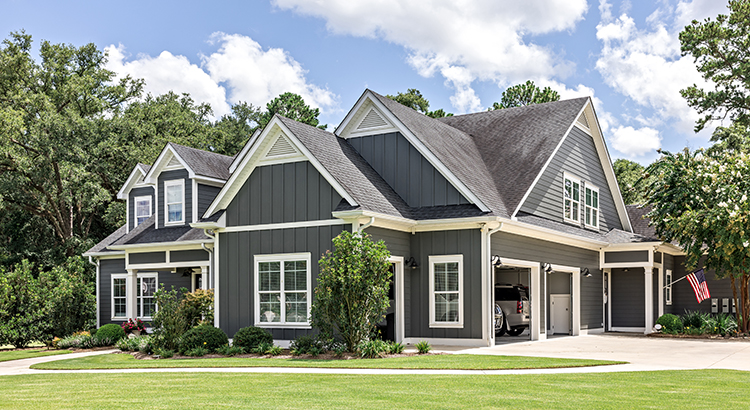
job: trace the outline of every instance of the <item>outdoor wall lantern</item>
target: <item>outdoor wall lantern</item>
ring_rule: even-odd
[[[405,266],[410,268],[413,269],[417,269],[419,265],[418,264],[413,256],[411,257],[405,261]]]
[[[499,255],[493,255],[491,258],[491,264],[496,267],[502,266],[502,263],[500,258]]]
[[[547,263],[542,263],[541,266],[543,271],[548,274],[552,272],[552,268],[551,264]]]
[[[583,277],[587,277],[587,278],[592,276],[588,268],[584,267],[582,268],[581,269],[581,273]]]

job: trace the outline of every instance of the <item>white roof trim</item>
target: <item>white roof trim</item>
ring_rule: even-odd
[[[408,128],[401,123],[391,111],[374,96],[370,90],[366,90],[338,128],[334,132],[336,136],[347,139],[353,133],[347,129],[359,110],[363,107],[366,101],[370,101],[373,106],[407,139],[428,161],[450,183],[470,202],[476,205],[484,212],[490,212],[490,210],[469,188],[439,160]]]
[[[130,190],[135,186],[137,181],[141,176],[145,177],[143,169],[137,164],[131,172],[125,183],[118,192],[115,198],[122,200],[127,200]]]
[[[339,194],[353,206],[359,206],[348,192],[320,163],[287,127],[275,116],[269,123],[258,137],[257,142],[253,143],[249,142],[248,145],[252,145],[225,185],[205,212],[203,217],[208,217],[219,210],[225,209],[239,191],[242,185],[257,166],[262,165],[266,153],[270,148],[270,144],[263,143],[276,141],[277,132],[281,132],[307,159]]]
[[[239,154],[235,157],[229,168],[230,174],[234,172],[244,158],[247,153],[261,134],[262,130],[261,128],[258,128],[252,135],[247,143],[243,147]]]
[[[188,172],[190,178],[194,178],[195,174],[194,172],[172,147],[171,143],[167,143],[157,159],[144,179],[148,184],[156,184],[158,176],[164,169],[171,160],[170,154],[180,162]]]

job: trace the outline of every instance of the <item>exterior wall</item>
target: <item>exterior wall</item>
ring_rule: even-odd
[[[135,204],[135,197],[147,196],[151,196],[151,214],[153,215],[155,208],[155,202],[154,197],[153,188],[149,187],[144,187],[142,188],[137,188],[133,189],[129,192],[128,199],[127,207],[128,217],[128,224],[129,222],[128,230],[132,230],[136,227]]]
[[[341,201],[341,197],[310,162],[299,162],[262,166],[255,169],[227,208],[227,226],[237,226],[332,219],[331,213]]]
[[[332,249],[332,239],[345,229],[351,230],[351,225],[328,226],[242,232],[219,233],[219,311],[220,327],[231,337],[242,327],[256,325],[254,307],[254,255],[311,252],[311,272],[312,282],[309,289],[314,290],[319,272],[318,259],[327,250]],[[315,330],[292,328],[287,329],[269,328],[275,340],[292,340],[299,336],[311,333]]]
[[[202,184],[197,184],[198,196],[198,203],[197,201],[198,208],[197,213],[198,211],[197,219],[200,219],[208,208],[216,196],[220,192],[221,188]]]
[[[165,221],[164,206],[165,202],[164,182],[177,179],[184,179],[184,221],[186,225],[192,222],[192,183],[188,176],[188,172],[184,169],[177,170],[165,171],[158,175],[158,185],[157,190],[158,202],[156,210],[157,220],[157,228],[161,228],[165,227]]]
[[[193,261],[204,262],[209,260],[209,255],[205,250],[200,249],[197,250],[170,251],[170,262],[188,262]]]
[[[128,260],[129,264],[133,264],[166,263],[166,256],[165,252],[148,252],[146,253],[132,253],[128,254]]]
[[[623,269],[612,269],[611,278],[610,298],[612,319],[612,327],[639,327],[641,328],[645,326],[645,286],[644,281],[645,277],[643,268],[629,268],[627,272]]]
[[[100,280],[99,282],[100,288],[98,291],[100,303],[100,320],[99,327],[109,323],[114,323],[121,324],[121,321],[114,322],[111,320],[112,314],[112,291],[111,274],[123,274],[128,272],[125,269],[125,258],[120,259],[107,259],[99,261],[100,268],[99,271]]]
[[[411,207],[421,207],[464,204],[470,203],[428,162],[399,132],[362,137],[351,138],[347,140],[355,149]]]
[[[673,285],[673,298],[672,313],[679,315],[683,314],[687,311],[699,311],[709,313],[711,312],[711,300],[705,300],[699,304],[696,299],[694,292],[687,279],[685,279]],[[729,309],[731,314],[731,299],[733,295],[731,288],[731,278],[717,279],[714,270],[705,270],[705,275],[711,298],[717,298],[718,302],[719,312],[722,312],[722,299],[729,298]],[[685,268],[685,256],[676,256],[674,259],[674,266],[673,275],[675,280],[680,278],[693,271]],[[701,260],[699,266],[703,266],[703,260]]]
[[[605,263],[620,263],[643,262],[648,262],[649,258],[649,251],[645,250],[640,251],[633,251],[611,252],[605,252]]]
[[[623,229],[616,210],[613,197],[609,189],[592,137],[585,132],[574,126],[562,145],[522,206],[521,211],[559,222],[563,222],[563,172],[566,172],[594,185],[599,189],[599,198],[601,214],[600,219],[600,231],[606,232],[614,228]]]
[[[502,257],[542,263],[548,263],[574,267],[587,267],[592,276],[587,278],[581,278],[581,293],[580,297],[581,319],[581,329],[602,329],[604,320],[602,310],[603,303],[602,286],[602,273],[599,269],[599,252],[587,250],[522,236],[500,232],[491,236],[491,255],[499,255],[502,261]],[[532,317],[532,321],[541,320],[542,331],[548,327],[545,317],[537,318]],[[546,312],[548,304],[546,300],[541,300],[540,312]],[[548,284],[544,283],[540,293],[544,295],[549,295]]]

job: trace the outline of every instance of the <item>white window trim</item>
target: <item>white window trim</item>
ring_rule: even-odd
[[[276,254],[254,255],[254,292],[253,292],[255,316],[255,326],[266,328],[311,328],[309,321],[311,315],[312,295],[311,270],[311,253],[294,253],[290,254]],[[307,316],[308,320],[305,322],[286,322],[286,306],[284,302],[284,277],[283,266],[285,261],[299,261],[302,260],[306,261],[307,271],[306,279],[307,287],[306,295],[307,301]],[[259,264],[263,262],[277,262],[281,262],[280,293],[282,298],[281,309],[283,321],[277,322],[261,322],[259,283]]]
[[[598,230],[601,213],[601,199],[599,191],[599,188],[592,184],[586,183],[585,186],[582,186],[583,192],[581,204],[581,208],[580,208],[582,212],[581,219],[584,224],[586,228],[594,229]],[[589,206],[586,203],[586,190],[590,190],[597,193],[597,207]],[[585,219],[586,211],[588,208],[592,209],[596,209],[597,214],[596,219],[596,224],[587,224]]]
[[[116,321],[123,321],[127,320],[127,303],[128,305],[127,297],[128,293],[127,291],[128,285],[127,274],[112,274],[110,282],[111,304],[111,308],[110,312],[111,320]],[[115,304],[114,287],[114,283],[115,279],[125,279],[125,296],[119,298],[124,298],[126,305],[126,311],[125,315],[121,316],[115,316]]]
[[[463,265],[463,255],[443,255],[439,256],[429,256],[429,328],[464,328],[464,306],[465,302],[464,295],[463,278],[464,274]],[[459,298],[458,309],[458,322],[439,322],[435,320],[435,292],[434,267],[436,263],[449,263],[452,262],[458,262],[458,294]]]
[[[137,296],[137,289],[136,292],[136,302],[135,313],[139,319],[147,321],[153,320],[153,316],[143,316],[139,315],[141,307],[142,296]],[[138,283],[138,279],[149,278],[155,278],[156,282],[156,289],[159,290],[159,284],[158,273],[138,273],[137,276],[136,283]],[[156,311],[158,311],[158,306],[156,306]]]
[[[665,297],[665,304],[669,306],[673,305],[672,304],[672,297],[673,293],[672,282],[673,275],[672,270],[667,269],[665,272],[665,278],[666,276],[667,286],[666,284],[665,288],[667,291]]]
[[[563,175],[562,194],[562,208],[563,218],[564,222],[571,223],[579,225],[581,224],[582,208],[583,201],[581,192],[583,187],[581,179],[566,172],[565,171]],[[578,183],[579,189],[578,212],[578,218],[574,219],[568,218],[565,211],[566,193],[565,180],[571,180],[572,183]],[[572,204],[574,201],[571,197],[571,213],[573,213]],[[583,192],[585,196],[585,191],[583,191]]]
[[[173,180],[164,181],[164,216],[165,226],[176,225],[183,225],[185,222],[186,211],[185,196],[185,183],[184,179],[179,179]],[[170,203],[168,201],[168,187],[175,186],[179,185],[182,189],[181,206],[182,204],[181,220],[177,221],[169,221],[168,207]]]
[[[145,215],[146,220],[151,217],[153,213],[152,210],[152,198],[149,194],[149,196],[142,196],[134,197],[134,221],[135,223],[134,228],[139,225],[138,221],[139,217],[145,217],[138,215],[138,202],[143,200],[147,200],[149,204],[148,207],[149,211],[148,215]]]

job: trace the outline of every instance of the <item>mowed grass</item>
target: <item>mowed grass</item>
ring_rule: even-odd
[[[474,370],[517,369],[576,367],[621,364],[626,362],[591,360],[512,356],[470,355],[460,354],[425,355],[379,359],[336,360],[257,358],[242,358],[182,359],[138,360],[129,354],[108,354],[55,361],[33,365],[32,369],[63,370],[104,369],[158,368],[273,367],[328,368],[418,369],[451,369]]]
[[[36,349],[33,350],[20,350],[4,351],[0,351],[0,362],[15,360],[25,359],[48,356],[64,354],[73,352],[69,350],[58,350]]]
[[[433,408],[615,409],[649,408],[721,409],[745,409],[750,401],[750,372],[723,370],[697,370],[691,371],[628,372],[589,374],[510,375],[499,376],[481,375],[434,376],[416,375],[364,375],[192,373],[45,374],[0,377],[0,409],[73,409],[86,408],[119,409],[236,409],[259,408],[313,409],[324,408],[408,408],[412,409]]]

